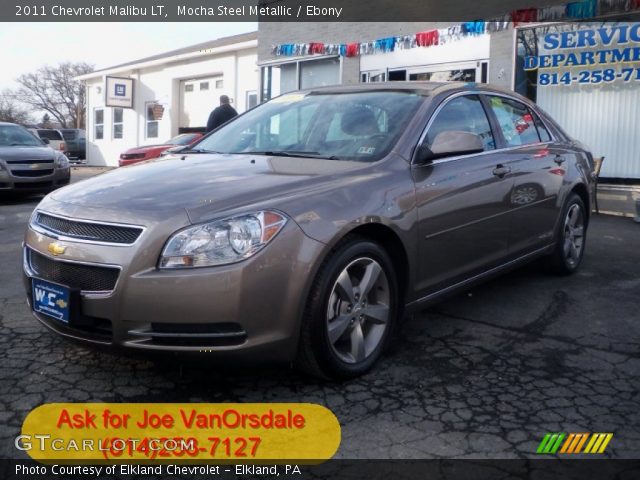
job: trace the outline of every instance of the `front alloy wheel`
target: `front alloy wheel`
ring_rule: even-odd
[[[352,378],[362,374],[372,367],[381,354],[392,332],[400,311],[398,289],[394,266],[387,252],[379,244],[355,235],[343,240],[332,255],[321,266],[310,292],[302,324],[297,364],[299,368],[319,377],[341,379]]]
[[[333,351],[343,362],[351,364],[362,362],[373,353],[380,344],[388,327],[390,311],[389,304],[390,293],[387,276],[378,262],[370,258],[362,257],[354,260],[342,270],[337,279],[330,295],[327,310],[327,335]]]

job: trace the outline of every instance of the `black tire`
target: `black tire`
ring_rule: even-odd
[[[344,239],[322,265],[313,283],[306,305],[302,322],[296,367],[305,372],[321,378],[339,380],[357,377],[368,371],[380,357],[393,333],[398,320],[400,310],[398,284],[393,264],[387,252],[378,244],[368,239],[354,235]],[[361,316],[355,308],[351,310],[352,305],[338,297],[338,279],[350,268],[349,272],[359,269],[364,273],[368,268],[367,260],[381,268],[380,283],[358,302],[356,306],[364,305]],[[370,343],[371,351],[367,353],[363,360],[358,361],[354,358],[345,359],[346,354],[339,351],[337,345],[341,342],[349,342],[353,351],[353,330],[359,329],[363,344],[367,342],[366,336],[375,334]],[[343,316],[353,316],[359,320],[350,319],[350,324],[339,339],[333,343],[329,340],[329,325],[335,325],[329,319],[336,297],[342,309],[337,312],[352,312],[336,314],[334,321]],[[366,315],[367,309],[383,308],[388,306],[388,317],[383,333],[377,333],[381,326]],[[360,284],[354,283],[354,290],[360,288]],[[361,350],[356,349],[358,353],[366,351],[364,345]],[[378,298],[382,298],[388,302],[387,306]],[[374,341],[378,342],[373,349]]]
[[[577,271],[582,261],[586,244],[586,237],[588,225],[588,215],[584,203],[579,195],[571,193],[567,199],[563,208],[555,236],[556,240],[554,250],[547,258],[547,267],[550,272],[559,275],[570,275]],[[579,212],[579,221],[582,227],[581,244],[577,256],[575,253],[575,244],[573,249],[569,247],[570,254],[567,250],[567,242],[572,241],[569,237],[577,238],[571,232],[567,225],[568,219],[570,212]]]

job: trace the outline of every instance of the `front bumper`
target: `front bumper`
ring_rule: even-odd
[[[56,257],[49,254],[48,247],[57,238],[29,228],[25,237],[24,254],[24,285],[30,302],[32,277],[55,281],[35,272],[30,262],[31,251],[56,264],[100,266],[121,269],[113,290],[98,292],[78,291],[71,299],[79,304],[74,317],[68,325],[34,311],[36,318],[51,330],[70,338],[96,344],[144,351],[187,352],[194,354],[240,356],[252,359],[291,360],[296,351],[300,320],[315,260],[320,257],[324,245],[306,236],[295,222],[289,221],[275,239],[264,249],[250,259],[231,265],[183,270],[158,270],[156,265],[166,238],[166,226],[149,227],[134,245],[126,246],[100,245],[59,239],[67,248],[64,254]]]
[[[53,172],[45,175],[38,175],[38,170],[24,170],[30,172],[30,176],[24,176],[15,174],[8,168],[0,168],[0,192],[8,191],[43,192],[49,191],[63,186],[68,184],[70,180],[70,167],[64,168],[53,168]]]

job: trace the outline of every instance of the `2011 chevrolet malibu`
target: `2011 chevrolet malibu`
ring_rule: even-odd
[[[579,268],[584,252],[593,186],[591,154],[531,102],[511,92],[473,84],[395,83],[332,87],[285,94],[245,113],[182,153],[129,169],[121,169],[61,189],[47,196],[34,211],[24,242],[24,283],[35,318],[59,334],[92,343],[143,350],[184,351],[204,355],[292,361],[306,371],[325,377],[349,378],[366,372],[380,356],[405,312],[421,308],[451,293],[542,256],[556,273],[569,274]]]

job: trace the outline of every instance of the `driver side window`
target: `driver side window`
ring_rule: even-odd
[[[438,112],[426,135],[425,143],[431,148],[437,135],[443,132],[450,131],[460,131],[474,134],[480,137],[485,151],[492,150],[496,148],[494,137],[486,114],[479,97],[476,95],[464,95],[456,98],[446,103],[442,109]]]

